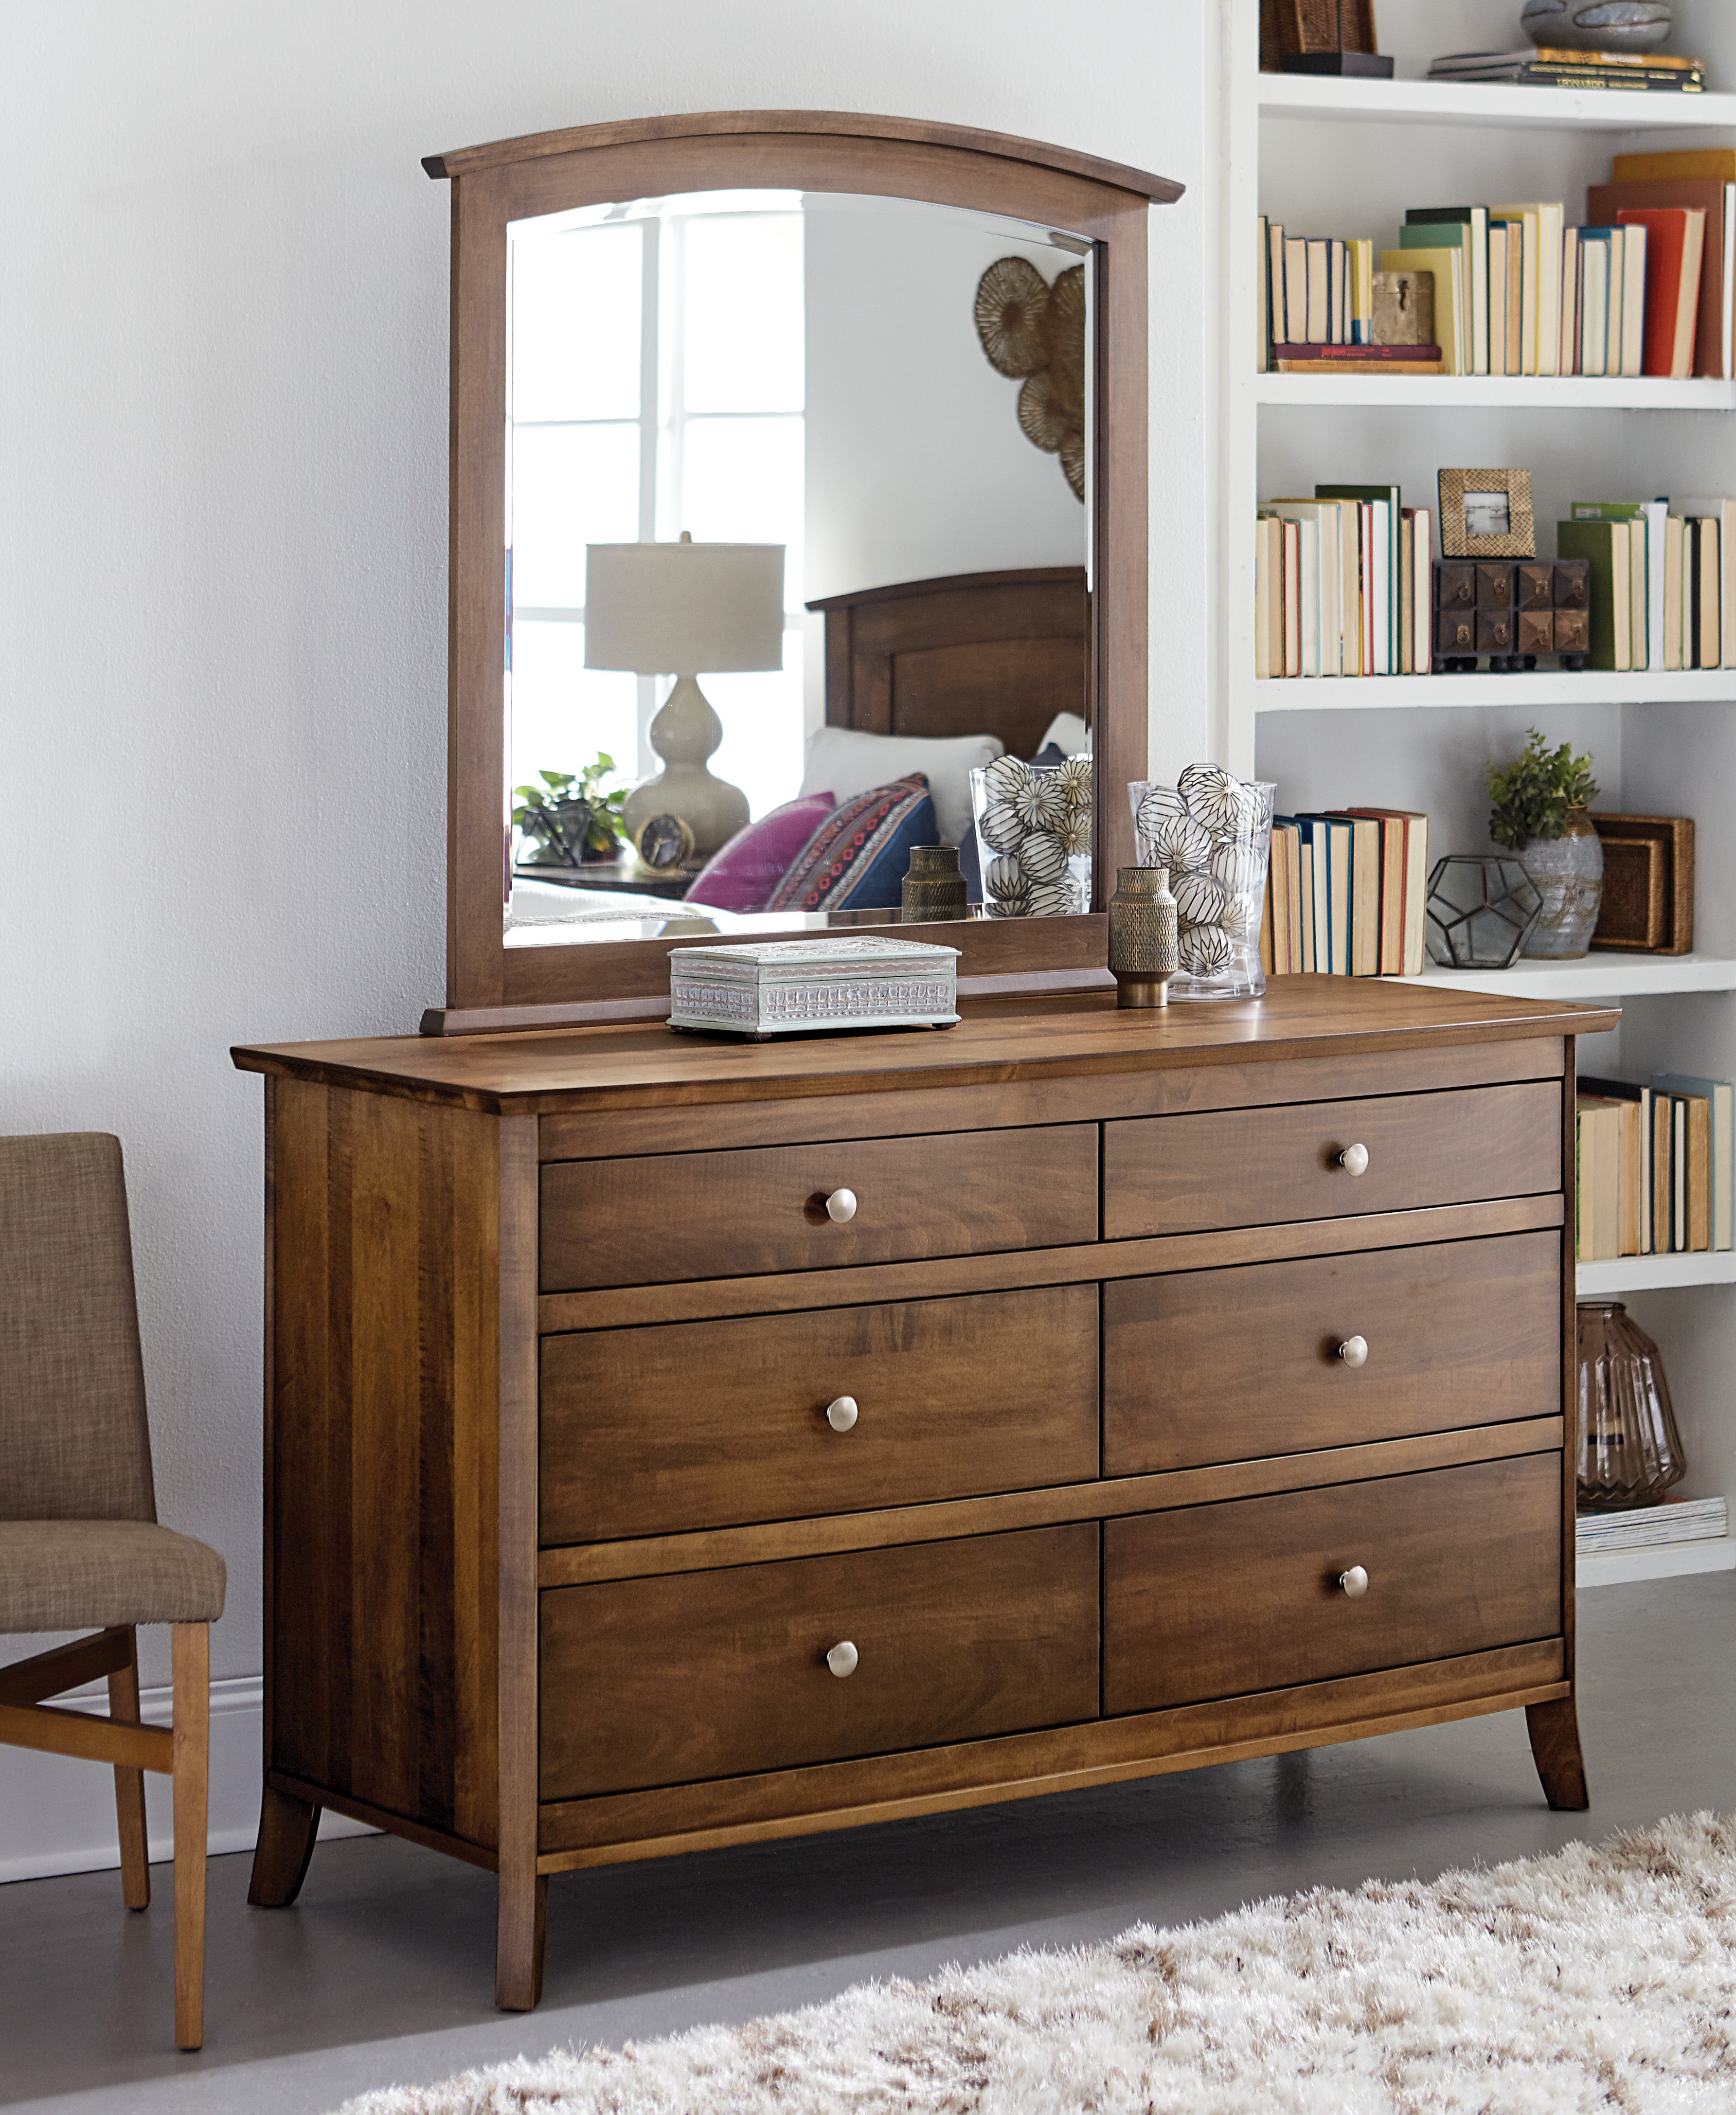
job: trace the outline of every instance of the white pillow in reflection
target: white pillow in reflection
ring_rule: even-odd
[[[1051,744],[1057,745],[1067,756],[1089,751],[1091,746],[1090,732],[1085,719],[1078,715],[1064,712],[1057,715],[1046,731],[1039,746],[1039,752]]]
[[[1005,745],[990,733],[948,738],[906,737],[824,726],[808,738],[801,795],[830,791],[838,801],[919,771],[926,776],[943,842],[962,846],[972,824],[969,773],[972,768],[984,767],[1004,753]]]

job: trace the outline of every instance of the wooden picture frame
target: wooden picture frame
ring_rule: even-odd
[[[1589,818],[1604,843],[1605,886],[1592,943],[1596,947],[1626,952],[1683,955],[1693,951],[1695,868],[1694,824],[1692,818],[1594,813]]]
[[[1442,468],[1438,476],[1442,554],[1448,558],[1492,559],[1536,557],[1536,539],[1529,469],[1450,469]],[[1467,525],[1466,494],[1500,493],[1506,498],[1507,533],[1478,533]]]
[[[425,1034],[476,1033],[598,1020],[661,1019],[668,1011],[668,952],[684,939],[507,945],[504,720],[501,704],[507,618],[500,580],[504,536],[507,274],[509,225],[520,218],[677,191],[769,188],[904,198],[994,213],[1072,232],[1090,245],[1094,277],[1088,660],[1097,776],[1093,909],[1079,916],[925,925],[924,937],[958,947],[962,993],[1106,984],[1107,903],[1117,868],[1136,856],[1124,785],[1146,774],[1148,696],[1148,209],[1182,195],[1176,181],[1058,146],[953,125],[849,112],[752,111],[675,115],[576,127],[427,158],[428,175],[452,183],[447,998],[423,1020]]]

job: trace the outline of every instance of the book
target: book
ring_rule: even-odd
[[[1509,223],[1490,220],[1488,237],[1489,305],[1488,323],[1490,370],[1494,376],[1506,374],[1506,343],[1507,338]]]
[[[1563,291],[1560,350],[1559,371],[1564,375],[1581,373],[1581,283],[1579,268],[1579,228],[1569,226],[1564,232]]]
[[[1612,228],[1587,226],[1580,230],[1581,372],[1588,376],[1603,376],[1609,372],[1611,281],[1618,268]]]
[[[1281,660],[1275,669],[1271,653],[1272,612],[1275,573],[1272,550],[1272,530],[1276,525],[1275,517],[1263,514],[1256,516],[1255,545],[1255,671],[1256,680],[1267,680],[1281,671]]]
[[[1446,374],[1460,374],[1469,371],[1465,358],[1470,345],[1462,295],[1461,251],[1457,245],[1439,247],[1397,247],[1381,250],[1380,270],[1389,272],[1426,272],[1431,274],[1434,290],[1434,328]]]
[[[1690,372],[1696,376],[1729,377],[1727,357],[1728,310],[1733,291],[1725,263],[1727,213],[1736,232],[1736,186],[1708,180],[1627,181],[1590,186],[1587,194],[1589,218],[1614,225],[1622,210],[1683,208],[1702,210],[1706,215],[1695,331],[1695,348]]]
[[[1576,1518],[1576,1554],[1582,1557],[1647,1548],[1672,1547],[1691,1542],[1725,1539],[1729,1534],[1728,1501],[1724,1496],[1687,1499],[1672,1493],[1657,1503],[1614,1513],[1581,1513]]]
[[[1647,266],[1648,229],[1643,223],[1619,221],[1623,243],[1621,314],[1621,360],[1618,371],[1624,377],[1637,378],[1642,371]]]
[[[1619,183],[1657,181],[1706,179],[1724,182],[1736,182],[1736,149],[1726,147],[1623,154],[1612,157],[1612,181]]]
[[[1582,1075],[1577,1083],[1580,1092],[1622,1103],[1626,1112],[1623,1128],[1623,1229],[1620,1255],[1653,1253],[1651,1174],[1652,1133],[1652,1090],[1649,1085],[1610,1078]]]
[[[1499,224],[1507,238],[1507,282],[1505,296],[1507,334],[1502,371],[1509,376],[1523,374],[1523,329],[1524,291],[1526,280],[1523,219],[1499,218],[1491,213],[1491,230]]]
[[[1724,1252],[1736,1247],[1736,1087],[1730,1083],[1674,1074],[1659,1074],[1653,1077],[1651,1088],[1704,1101],[1708,1109],[1707,1172],[1709,1246]]]
[[[1412,248],[1412,229],[1422,238],[1422,246],[1428,246],[1431,230],[1445,231],[1456,224],[1464,228],[1462,245],[1469,274],[1470,372],[1486,375],[1490,369],[1489,209],[1481,204],[1407,210],[1400,245]]]
[[[1288,340],[1285,268],[1288,241],[1283,224],[1268,222],[1268,255],[1266,276],[1268,286],[1267,326],[1273,341]]]
[[[1706,223],[1705,209],[1681,207],[1623,207],[1619,209],[1616,220],[1623,226],[1642,225],[1647,232],[1642,372],[1646,375],[1685,379],[1692,370]]]
[[[1272,342],[1269,250],[1269,223],[1265,215],[1258,216],[1258,251],[1256,269],[1257,323],[1256,327],[1256,372],[1269,371],[1270,350]]]
[[[1527,257],[1526,340],[1522,372],[1550,375],[1559,372],[1564,209],[1560,202],[1490,205],[1490,217],[1518,218],[1524,223]]]
[[[1284,334],[1288,342],[1307,341],[1307,243],[1306,238],[1286,235],[1284,241]]]
[[[1342,606],[1343,594],[1339,571],[1343,556],[1338,503],[1316,500],[1280,498],[1265,502],[1265,510],[1279,517],[1307,524],[1308,545],[1304,548],[1302,590],[1305,605],[1305,632],[1311,622],[1318,636],[1318,651],[1311,660],[1305,641],[1304,673],[1337,678],[1343,672]],[[1316,585],[1310,586],[1311,567]]]
[[[1270,349],[1274,358],[1307,360],[1326,368],[1354,370],[1359,368],[1374,368],[1412,360],[1439,360],[1441,351],[1438,345],[1380,346],[1370,344],[1318,345],[1277,342]]]
[[[1697,518],[1696,554],[1697,564],[1697,666],[1712,669],[1720,665],[1722,657],[1720,603],[1722,583],[1722,569],[1720,558],[1720,522],[1716,516],[1706,515]]]
[[[1577,1207],[1577,1255],[1579,1261],[1613,1260],[1619,1254],[1622,1103],[1580,1094],[1575,1095],[1578,1152]]]
[[[1348,934],[1344,961],[1346,974],[1369,978],[1380,975],[1380,929],[1383,868],[1380,819],[1352,810],[1330,811],[1329,820],[1348,824],[1349,834],[1346,893]]]
[[[1424,966],[1424,926],[1428,867],[1428,817],[1422,813],[1362,805],[1345,811],[1353,816],[1377,819],[1380,826],[1380,975],[1413,975],[1421,974]]]
[[[1330,300],[1330,245],[1325,239],[1308,238],[1306,243],[1307,292],[1305,310],[1306,328],[1302,335],[1310,343],[1322,345],[1330,342],[1331,303]]]
[[[1413,547],[1413,526],[1409,510],[1403,510],[1400,521],[1399,579],[1399,658],[1397,673],[1413,674],[1414,613],[1412,599],[1414,582]]]
[[[1300,539],[1297,522],[1279,521],[1282,544],[1283,649],[1281,672],[1285,677],[1300,677],[1302,637],[1301,623]]]
[[[1400,510],[1412,528],[1411,554],[1412,570],[1410,593],[1412,631],[1411,662],[1412,673],[1426,674],[1432,670],[1432,511],[1426,508]]]
[[[1683,643],[1681,586],[1684,569],[1684,525],[1680,516],[1672,514],[1666,518],[1664,609],[1665,666],[1668,671],[1679,671],[1683,667]]]
[[[1398,531],[1402,513],[1402,494],[1398,486],[1316,484],[1316,498],[1356,501],[1375,512],[1365,520],[1363,581],[1365,670],[1374,674],[1392,673],[1398,665],[1397,630],[1398,599],[1394,592],[1398,570]]]
[[[1557,557],[1584,559],[1589,563],[1591,594],[1589,668],[1610,671],[1631,669],[1631,546],[1627,522],[1604,520],[1572,520],[1558,524]]]

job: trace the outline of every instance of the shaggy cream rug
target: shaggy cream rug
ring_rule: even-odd
[[[1620,2115],[1729,2115],[1736,2107],[1736,1819],[1701,1814],[1544,1858],[1446,1874],[1432,1884],[1376,1883],[1267,1901],[1208,1924],[1162,1933],[1139,1925],[1109,1944],[1064,1953],[1028,1952],[916,1984],[870,1984],[801,2012],[645,2044],[518,2062],[425,2088],[394,2088],[351,2102],[342,2115],[1068,2115],[1086,2110],[1123,2115],[1421,2115],[1421,2111],[1620,2111]]]

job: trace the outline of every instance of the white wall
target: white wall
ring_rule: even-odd
[[[421,1007],[442,998],[448,192],[420,169],[423,153],[562,125],[690,108],[855,108],[939,118],[1049,139],[1182,178],[1189,197],[1153,215],[1153,633],[1160,745],[1181,762],[1207,748],[1206,539],[1215,330],[1217,9],[1192,0],[1108,0],[1059,16],[1036,0],[884,0],[849,9],[832,0],[309,0],[291,10],[209,0],[61,0],[8,11],[0,116],[0,1131],[112,1128],[126,1144],[161,1512],[229,1560],[230,1609],[214,1641],[216,1673],[238,1679],[259,1670],[259,1085],[229,1068],[231,1043],[414,1030]],[[27,1827],[0,1786],[0,1832]],[[146,1680],[166,1679],[166,1652],[149,1640]]]

